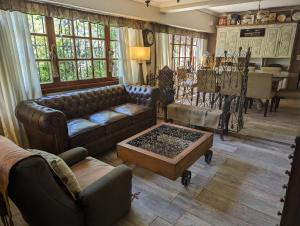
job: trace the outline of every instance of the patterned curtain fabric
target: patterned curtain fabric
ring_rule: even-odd
[[[16,106],[20,101],[37,98],[41,96],[41,90],[39,80],[38,72],[35,60],[35,56],[33,50],[27,17],[25,14],[18,12],[9,12],[0,10],[0,117],[4,132],[4,135],[19,145],[26,146],[26,138],[21,126],[16,118],[14,114]]]
[[[144,45],[143,39],[142,30],[129,28],[127,27],[123,27],[121,28],[120,29],[120,39],[121,59],[122,65],[121,69],[122,71],[120,74],[123,76],[119,78],[120,83],[134,84],[138,83],[138,73],[139,69],[138,66],[138,62],[130,59],[130,55],[129,51],[130,47],[143,47]],[[143,63],[143,69],[144,81],[146,81],[146,77],[147,71],[146,63]]]
[[[46,3],[33,2],[29,0],[0,0],[0,9],[5,10],[13,11],[17,11],[29,14],[33,14],[46,16],[53,17],[69,19],[79,19],[79,20],[92,22],[101,23],[105,25],[109,25],[120,27],[127,27],[137,29],[144,29],[146,21],[128,19],[128,18],[112,16],[108,15],[103,15],[91,12],[79,10],[75,8],[69,7]],[[160,33],[176,34],[181,35],[196,37],[207,39],[207,35],[205,33],[188,30],[160,24],[156,23],[149,23],[153,25],[155,32]]]
[[[185,29],[178,28],[166,25],[159,24],[157,23],[153,23],[154,31],[157,33],[164,33],[176,35],[189,36],[193,37],[194,38],[208,39],[208,37],[206,33],[198,32]]]
[[[173,68],[171,64],[172,60],[171,57],[172,57],[170,40],[169,36],[171,35],[164,33],[157,33],[155,34],[156,48],[156,70],[157,72],[163,68],[164,66],[168,66],[169,68]]]

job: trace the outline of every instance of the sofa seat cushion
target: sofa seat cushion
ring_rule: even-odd
[[[110,165],[91,157],[87,157],[87,158],[72,166],[71,169],[75,175],[80,185],[83,189],[87,187],[114,169],[114,167]]]
[[[112,110],[119,113],[124,114],[130,117],[132,121],[132,123],[136,123],[151,118],[152,112],[152,110],[148,107],[131,103],[126,103],[128,104],[125,104],[117,106],[111,108]]]
[[[105,127],[105,130],[106,134],[110,134],[119,130],[122,128],[126,127],[130,125],[130,119],[127,115],[112,111],[108,110],[104,110],[88,116],[87,115],[87,119],[92,122]]]
[[[73,119],[68,121],[67,123],[68,129],[68,133],[70,141],[71,147],[76,147],[82,145],[83,145],[96,139],[104,135],[105,133],[105,128],[102,126],[96,123],[90,121],[86,119],[81,118],[79,119]]]

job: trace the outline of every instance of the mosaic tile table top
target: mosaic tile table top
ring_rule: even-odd
[[[117,146],[118,157],[127,162],[129,162],[150,170],[168,178],[175,180],[188,168],[211,148],[213,144],[213,134],[211,133],[185,127],[167,123],[160,123],[119,143]]]

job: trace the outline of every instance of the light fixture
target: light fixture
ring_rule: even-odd
[[[129,52],[130,58],[131,60],[135,60],[137,61],[139,66],[138,79],[138,84],[143,85],[144,83],[144,79],[142,67],[143,62],[146,61],[150,60],[150,47],[130,47]]]
[[[145,3],[148,8],[149,6],[151,1],[149,0],[145,0]],[[181,2],[179,1],[181,0],[177,0],[177,3]]]

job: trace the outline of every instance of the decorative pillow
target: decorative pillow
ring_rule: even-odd
[[[75,200],[77,195],[82,189],[73,172],[72,171],[64,161],[63,159],[62,159],[58,156],[47,152],[34,149],[28,149],[28,151],[34,154],[39,155],[45,159],[55,173],[60,179],[69,191]]]

